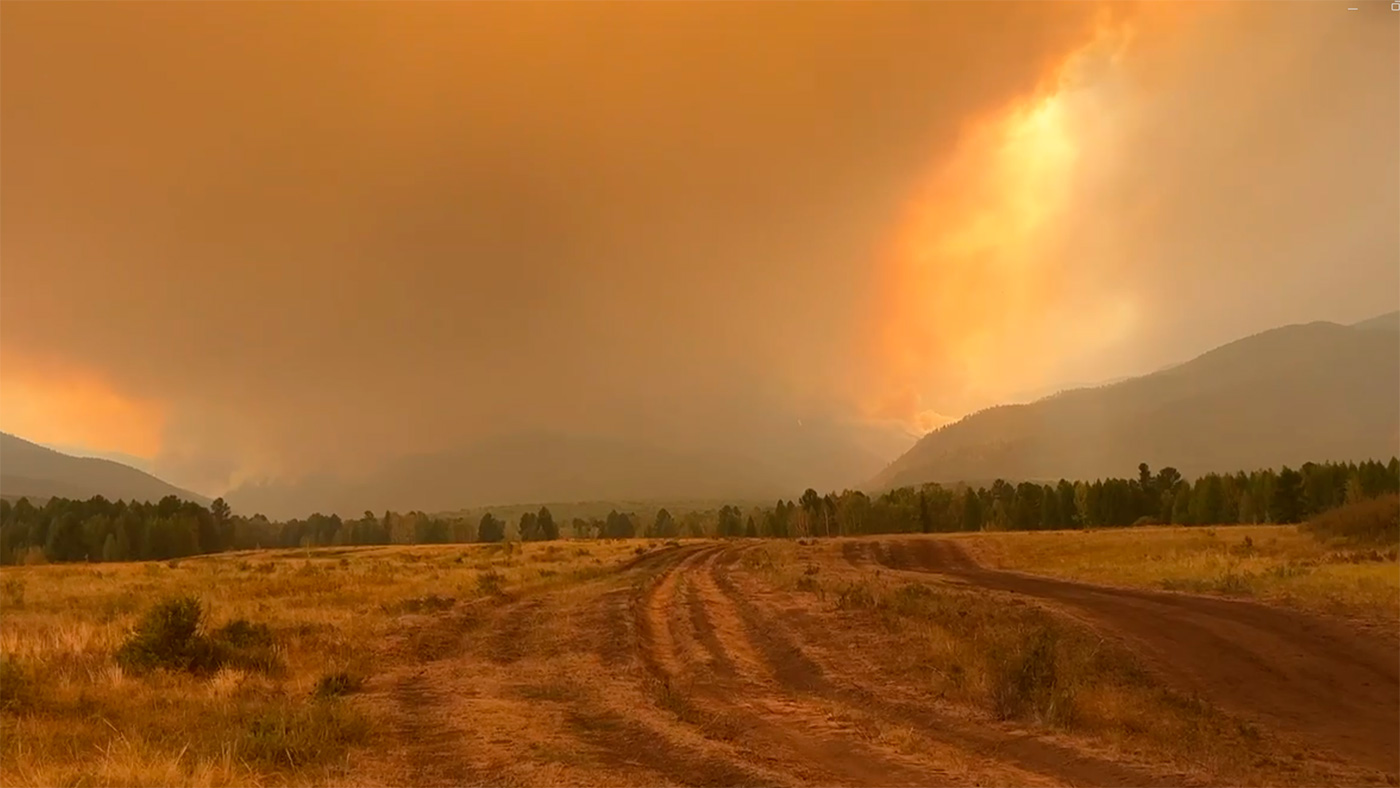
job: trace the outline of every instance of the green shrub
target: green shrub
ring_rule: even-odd
[[[116,661],[125,669],[139,674],[158,669],[204,674],[211,673],[226,665],[271,673],[280,667],[272,631],[264,624],[256,624],[238,618],[210,634],[203,633],[204,610],[199,600],[191,595],[168,599],[157,604],[145,614],[115,654]]]
[[[200,633],[203,611],[200,601],[192,595],[168,599],[159,603],[146,613],[116,653],[117,662],[124,668],[138,673],[158,669],[201,673],[214,671],[222,664],[222,660],[210,640]]]
[[[1400,542],[1400,496],[1392,494],[1344,505],[1318,515],[1302,525],[1301,529],[1321,541],[1360,546],[1393,546]]]
[[[211,633],[209,638],[223,664],[267,674],[276,673],[282,667],[275,638],[270,627],[263,623],[250,622],[245,619],[235,619]]]
[[[265,623],[254,623],[244,619],[236,619],[215,630],[212,637],[236,648],[245,648],[268,647],[274,645],[274,638],[271,630]]]

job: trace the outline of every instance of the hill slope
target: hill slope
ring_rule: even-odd
[[[85,499],[99,494],[109,499],[157,501],[168,495],[174,495],[186,500],[208,503],[208,499],[176,487],[140,470],[107,459],[74,457],[38,445],[6,433],[0,433],[0,494],[7,498],[26,497],[33,499],[60,497]]]
[[[1222,346],[1191,361],[1145,376],[1098,388],[1070,391],[1028,404],[992,407],[929,434],[872,480],[869,487],[883,489],[933,481],[1086,479],[1133,475],[1139,462],[1177,467],[1184,475],[1300,464],[1306,461],[1380,459],[1400,454],[1400,331],[1374,330],[1390,316],[1352,326],[1321,322],[1277,328]]]
[[[1394,311],[1353,324],[1351,327],[1368,330],[1385,330],[1400,331],[1400,311]]]

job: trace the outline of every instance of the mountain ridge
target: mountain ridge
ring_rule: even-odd
[[[1400,333],[1368,329],[1385,316],[1349,326],[1323,321],[1278,327],[1232,341],[1184,362],[1150,374],[1102,386],[1064,391],[1031,403],[993,406],[930,433],[869,481],[866,488],[878,490],[927,482],[955,483],[969,479],[1001,478],[1024,480],[1096,478],[1132,472],[1140,461],[1153,466],[1171,465],[1188,475],[1332,460],[1386,459],[1400,451]]]
[[[208,504],[211,499],[175,486],[149,473],[112,460],[94,457],[76,457],[41,445],[8,433],[0,432],[0,496],[8,498],[28,497],[34,499],[56,497],[87,499],[97,495],[113,500],[142,500],[155,502],[168,495],[174,495],[182,499]]]

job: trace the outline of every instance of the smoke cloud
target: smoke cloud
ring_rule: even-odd
[[[1314,319],[1356,320],[1395,307],[1400,294],[1400,117],[1396,23],[1375,5],[1349,15],[1332,4],[837,3],[247,4],[6,4],[0,90],[6,132],[0,152],[0,428],[36,439],[142,455],[172,481],[214,494],[251,477],[367,472],[392,459],[530,431],[613,436],[643,443],[767,456],[798,424],[890,425],[913,432],[1027,390],[1145,371],[1270,325]]]

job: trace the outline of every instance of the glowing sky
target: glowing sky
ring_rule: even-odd
[[[1011,397],[1151,370],[1256,330],[1313,319],[1355,321],[1397,307],[1400,295],[1400,18],[1375,2],[1349,14],[1335,3],[626,3],[214,4],[65,2],[0,5],[0,428],[37,440],[142,456],[171,481],[215,493],[249,476],[364,469],[395,455],[447,448],[503,431],[566,430],[701,448],[722,444],[761,454],[768,425],[804,419],[926,427]]]

